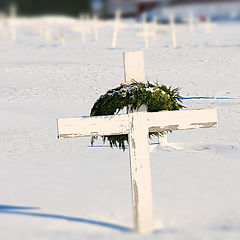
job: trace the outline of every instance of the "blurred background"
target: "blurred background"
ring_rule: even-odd
[[[18,15],[27,16],[45,15],[50,14],[78,16],[81,13],[90,13],[98,16],[102,18],[110,18],[114,16],[116,10],[120,9],[123,17],[139,17],[143,12],[147,12],[147,20],[151,20],[156,15],[159,22],[163,22],[168,19],[170,12],[174,12],[176,20],[180,22],[184,16],[188,15],[190,11],[194,13],[195,17],[203,20],[210,16],[212,20],[240,20],[240,0],[37,0],[0,0],[0,8],[1,14],[9,15],[17,13]]]
[[[90,1],[88,0],[13,0],[15,1],[9,0],[0,0],[0,7],[2,11],[6,13],[7,12],[11,11],[10,9],[14,6],[16,7],[19,15],[33,15],[54,14],[74,15],[78,15],[80,11],[89,12],[90,10]]]

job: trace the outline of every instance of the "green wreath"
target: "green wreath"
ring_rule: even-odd
[[[172,89],[170,86],[169,88],[164,85],[160,85],[156,82],[157,83],[151,83],[149,82],[145,83],[134,81],[130,84],[121,84],[121,86],[110,90],[99,98],[94,105],[91,110],[90,116],[113,115],[119,113],[120,110],[127,108],[127,113],[134,110],[138,110],[141,105],[146,105],[148,112],[156,112],[164,110],[178,110],[185,107],[180,103],[182,103],[178,88]],[[109,141],[111,147],[115,146],[124,151],[125,149],[125,142],[128,142],[128,135],[113,135],[111,136],[102,136],[103,142]],[[156,136],[162,136],[167,132],[155,132],[153,133],[149,133],[149,137]],[[95,136],[93,136],[91,141],[92,146],[95,140],[99,137]]]

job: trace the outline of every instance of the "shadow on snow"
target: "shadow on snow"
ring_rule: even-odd
[[[116,224],[100,221],[82,218],[55,214],[41,213],[23,211],[26,210],[34,210],[39,209],[41,208],[34,207],[16,206],[4,205],[0,205],[0,214],[9,214],[20,215],[36,217],[44,218],[48,218],[59,219],[69,221],[78,222],[90,224],[112,229],[117,230],[123,232],[131,232],[134,231],[130,228]]]

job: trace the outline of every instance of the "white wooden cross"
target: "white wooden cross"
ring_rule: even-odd
[[[216,26],[213,22],[212,24],[211,17],[209,16],[207,16],[204,24],[205,26],[205,32],[206,34],[210,34],[213,27]]]
[[[68,118],[58,119],[58,138],[71,138],[89,136],[117,135],[128,134],[130,157],[131,180],[132,192],[134,223],[134,229],[138,232],[148,232],[154,230],[154,220],[152,194],[152,185],[150,159],[148,137],[149,132],[154,132],[170,130],[180,130],[215,127],[217,124],[217,114],[216,109],[188,110],[176,111],[146,112],[146,108],[144,106],[136,112],[125,114],[106,116],[86,117]]]
[[[65,37],[65,26],[61,24],[59,24],[59,34],[57,35],[51,35],[49,30],[50,29],[46,28],[47,31],[45,36],[47,36],[46,40],[48,40],[46,41],[54,40],[58,41],[61,47],[64,47],[65,45],[65,41],[70,41],[74,39],[75,38],[69,38]]]
[[[4,39],[5,37],[5,27],[4,24],[5,26],[4,21],[4,17],[3,14],[2,16],[0,12],[0,40]]]
[[[85,20],[86,20],[84,16],[84,15],[81,14],[79,17],[80,26],[79,26],[80,28],[82,43],[86,43],[86,36],[87,32],[86,29],[86,25],[84,24],[86,24]]]
[[[147,23],[146,14],[145,12],[142,17],[143,21],[142,19],[142,31],[137,33],[137,36],[143,37],[144,38],[145,48],[148,49],[149,47],[149,37],[156,37],[156,28],[155,28],[150,31],[150,28],[152,24]]]
[[[121,15],[121,11],[119,10],[118,9],[115,13],[115,20],[113,33],[112,40],[112,48],[115,48],[116,46],[118,31],[120,23]]]
[[[114,26],[112,38],[112,48],[116,48],[117,42],[118,33],[120,28],[125,28],[127,27],[126,24],[121,23],[121,17],[122,13],[121,10],[117,10],[115,13],[115,17]]]
[[[154,32],[153,38],[155,42],[157,38],[158,24],[158,17],[159,16],[155,15],[154,16],[151,23],[151,27],[153,34]]]
[[[75,32],[81,33],[81,40],[82,44],[85,44],[86,42],[86,38],[88,34],[89,32],[90,34],[90,29],[88,15],[80,14],[79,13],[79,18],[77,22],[72,27],[71,25],[71,30]]]
[[[50,41],[52,36],[51,35],[49,24],[42,22],[41,24],[40,35],[42,35],[48,43],[49,40]]]
[[[16,18],[10,18],[8,22],[9,23],[11,38],[12,41],[16,41],[16,31],[18,24],[18,22]]]
[[[93,23],[94,37],[95,42],[97,42],[99,38],[99,20],[97,15],[94,15],[93,18]]]
[[[172,40],[172,44],[173,48],[176,48],[177,47],[176,40],[176,32],[175,25],[174,14],[170,14],[169,18],[171,30]]]
[[[194,32],[194,24],[195,20],[194,13],[193,11],[189,11],[188,21],[189,25],[189,32],[192,33]]]
[[[124,70],[125,82],[128,84],[132,83],[134,79],[136,81],[145,83],[146,82],[145,77],[144,57],[144,55],[143,51],[132,51],[134,52],[128,51],[130,52],[124,52],[123,56],[124,66]]]
[[[65,43],[65,39],[64,34],[65,30],[63,25],[59,26],[59,42],[62,47],[64,47]]]
[[[208,16],[206,19],[206,23],[205,24],[206,28],[206,32],[207,34],[210,33],[211,27],[211,23],[210,25],[211,21],[211,18]]]

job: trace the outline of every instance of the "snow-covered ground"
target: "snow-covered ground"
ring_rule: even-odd
[[[87,43],[81,44],[81,33],[73,33],[66,27],[65,35],[68,40],[63,48],[57,41],[46,42],[38,33],[36,28],[20,24],[17,29],[17,40],[13,42],[6,37],[0,40],[0,215],[0,240],[63,239],[192,239],[240,239],[240,233],[240,126],[240,23],[223,23],[213,28],[209,35],[199,30],[191,34],[187,32],[177,32],[177,49],[172,49],[170,34],[160,35],[156,41],[150,41],[150,48],[145,51],[146,78],[150,81],[158,81],[168,86],[179,87],[182,97],[217,97],[226,99],[189,99],[182,101],[187,108],[218,108],[219,128],[175,132],[169,135],[169,142],[174,144],[168,147],[158,147],[156,138],[150,145],[152,170],[154,203],[156,222],[156,229],[153,233],[140,235],[133,232],[130,180],[128,151],[123,152],[98,142],[96,147],[90,147],[90,138],[85,138],[58,140],[56,118],[89,115],[91,107],[100,95],[124,82],[123,69],[123,51],[138,50],[144,47],[143,37],[136,37],[137,27],[130,21],[132,27],[120,30],[116,49],[111,49],[112,28],[108,25],[100,29],[98,43],[94,42],[93,35],[87,35]],[[35,24],[43,20],[34,19]]]

